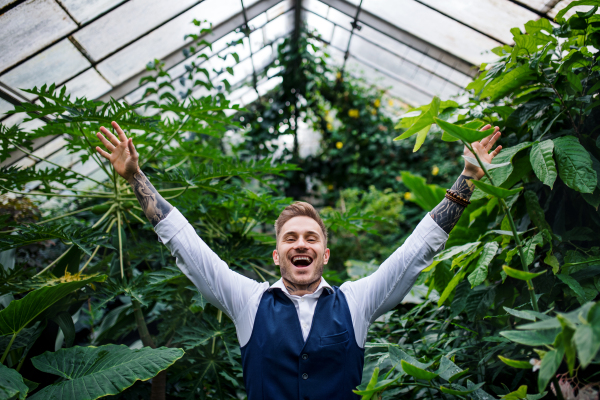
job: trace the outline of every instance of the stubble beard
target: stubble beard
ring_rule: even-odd
[[[308,275],[307,274],[297,275],[293,274],[292,269],[296,267],[287,259],[280,263],[280,267],[282,278],[295,285],[300,289],[302,287],[307,287],[320,280],[323,274],[324,264],[323,260],[313,260],[313,263],[317,262],[312,274]]]

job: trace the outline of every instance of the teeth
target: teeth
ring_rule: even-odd
[[[309,257],[303,256],[295,256],[294,258],[293,256],[293,261],[304,260],[309,261],[310,263],[311,259]]]

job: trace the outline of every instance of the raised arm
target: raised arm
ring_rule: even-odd
[[[353,320],[357,343],[362,347],[366,338],[368,327],[374,320],[397,305],[411,289],[421,271],[431,264],[434,256],[443,249],[449,233],[456,224],[465,208],[465,202],[459,199],[457,202],[445,197],[419,224],[404,244],[393,253],[372,275],[354,282],[346,282],[341,288],[347,298]],[[480,179],[484,173],[478,166],[471,164],[465,160],[465,168],[450,191],[454,197],[458,196],[468,201],[474,190],[473,179]],[[493,134],[479,142],[473,143],[472,147],[483,161],[488,163],[501,151],[501,145],[490,153],[491,148],[500,136],[497,126]],[[465,148],[464,155],[471,157],[475,156]],[[490,129],[489,125],[481,129]]]
[[[209,302],[226,313],[238,324],[243,325],[247,322],[236,320],[254,296],[262,292],[260,287],[265,286],[231,270],[203,241],[181,213],[162,197],[139,168],[138,162],[139,156],[131,138],[128,139],[123,131],[115,121],[111,123],[117,133],[118,137],[103,127],[97,135],[104,145],[107,151],[96,146],[96,150],[104,157],[110,161],[117,173],[129,182],[147,218],[151,221],[160,239],[177,259],[176,264],[190,279]]]

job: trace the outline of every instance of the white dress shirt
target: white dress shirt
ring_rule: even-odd
[[[290,295],[281,279],[271,286],[266,282],[260,283],[231,270],[204,242],[185,218],[177,209],[173,209],[166,218],[157,224],[155,230],[161,240],[176,258],[176,264],[193,283],[208,301],[229,316],[235,324],[239,342],[242,347],[250,340],[256,314],[263,294],[269,287],[281,289],[295,305],[301,325],[304,341],[308,337],[317,301],[322,292],[332,287],[323,279],[314,293],[302,296]],[[352,282],[346,282],[340,287],[346,298],[350,311],[357,344],[362,348],[365,344],[369,325],[380,316],[395,307],[408,293],[422,270],[431,264],[433,257],[442,250],[448,237],[447,233],[427,214],[402,246],[397,249],[372,275]]]

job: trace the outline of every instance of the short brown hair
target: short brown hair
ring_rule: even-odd
[[[291,219],[298,216],[305,216],[311,218],[317,222],[323,232],[325,241],[325,248],[327,245],[327,230],[317,210],[309,203],[298,201],[286,207],[280,214],[275,223],[275,228],[276,238],[278,241],[279,234],[284,224]]]

